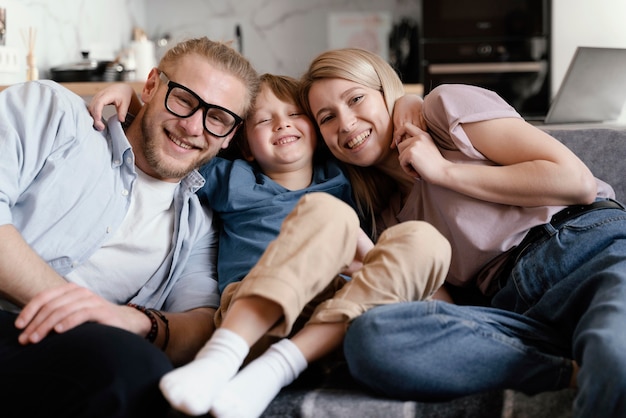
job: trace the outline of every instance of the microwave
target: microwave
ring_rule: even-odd
[[[451,39],[504,39],[538,37],[547,36],[550,28],[550,0],[422,0],[422,39],[435,39],[443,41]]]

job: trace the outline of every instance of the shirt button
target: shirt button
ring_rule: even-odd
[[[128,157],[127,159],[126,157],[126,163],[130,165],[133,163],[132,158]]]
[[[110,226],[107,226],[106,228],[106,232],[108,235],[111,231],[111,230]]]
[[[114,165],[120,165],[121,161],[117,159],[113,161],[114,163]]]
[[[122,195],[124,196],[128,196],[129,192],[127,189],[125,189],[122,191]]]

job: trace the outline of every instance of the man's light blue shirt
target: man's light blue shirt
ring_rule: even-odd
[[[133,151],[116,117],[110,118],[106,131],[100,132],[92,127],[93,121],[82,98],[52,81],[39,81],[13,86],[0,93],[0,225],[12,224],[19,230],[27,243],[53,268],[63,276],[88,259],[119,227],[129,206],[132,188],[136,177]],[[219,303],[216,278],[217,235],[212,225],[212,211],[201,206],[195,193],[205,182],[196,170],[181,181],[174,198],[176,225],[170,252],[158,270],[129,302],[170,311],[182,311],[202,306],[217,307]]]

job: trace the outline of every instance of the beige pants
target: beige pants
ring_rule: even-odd
[[[347,281],[338,276],[355,258],[359,221],[357,215],[349,205],[325,193],[311,193],[303,197],[294,210],[284,221],[279,236],[269,246],[257,264],[241,282],[232,283],[225,289],[216,318],[216,326],[220,325],[232,301],[243,297],[258,296],[269,300],[283,307],[284,316],[271,331],[271,335],[283,337],[289,335],[299,317],[303,315],[312,323],[348,322],[372,307],[380,305],[427,298],[442,285],[448,271],[451,253],[449,242],[430,224],[417,221],[406,222],[387,229],[380,237],[374,248],[367,253],[362,268]],[[307,314],[305,308],[311,308],[310,301],[314,301],[314,312]],[[296,328],[303,322],[301,317]]]

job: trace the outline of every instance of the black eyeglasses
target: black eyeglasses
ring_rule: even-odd
[[[167,85],[168,89],[165,98],[165,106],[168,111],[177,117],[186,118],[190,117],[201,108],[203,112],[203,125],[205,130],[212,135],[219,138],[227,136],[238,126],[244,121],[241,117],[227,109],[217,105],[207,103],[200,98],[197,94],[188,88],[175,82],[171,81],[163,71],[159,71],[159,77]]]

